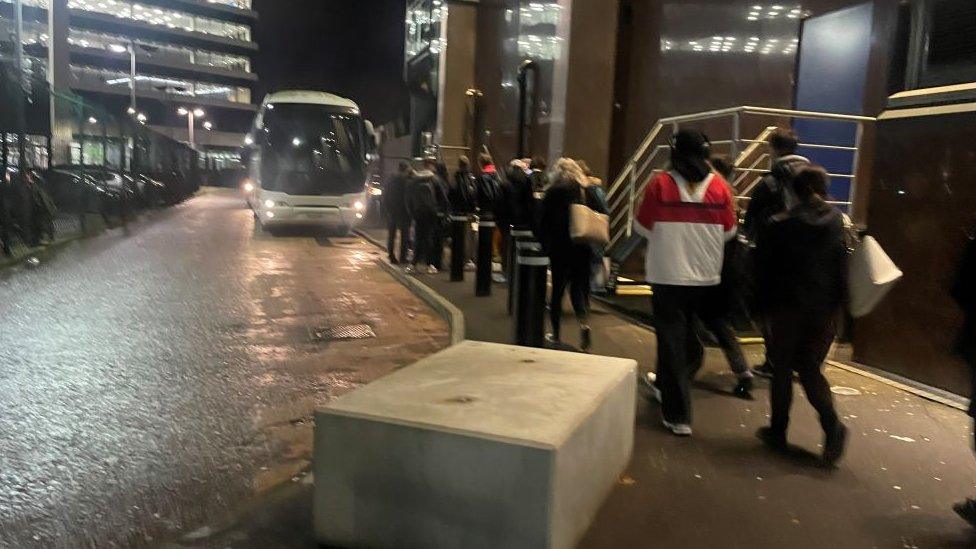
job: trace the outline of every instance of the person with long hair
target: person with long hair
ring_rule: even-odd
[[[713,172],[707,161],[710,151],[709,141],[700,131],[681,130],[671,140],[670,170],[655,175],[647,185],[634,224],[635,231],[647,239],[645,278],[653,287],[652,307],[658,345],[656,375],[652,388],[661,403],[664,426],[677,436],[690,436],[692,432],[692,409],[690,382],[703,363],[704,350],[694,325],[696,317],[701,318],[709,311],[709,299],[714,299],[714,288],[720,285],[725,243],[735,237],[736,227],[732,195],[727,184],[721,176]]]
[[[817,412],[824,432],[823,463],[832,467],[841,457],[846,446],[847,432],[835,409],[829,384],[823,374],[822,365],[837,334],[837,320],[847,297],[847,273],[848,255],[842,213],[826,202],[829,175],[822,167],[810,166],[799,170],[790,182],[796,202],[788,211],[774,216],[759,229],[756,241],[756,270],[759,304],[767,323],[767,350],[773,369],[770,425],[760,430],[758,435],[768,447],[778,451],[786,450],[793,391],[793,372],[797,373],[808,400]]]
[[[580,327],[580,345],[583,350],[589,349],[592,342],[591,329],[587,324],[590,290],[590,272],[593,254],[591,245],[574,243],[570,236],[570,211],[572,205],[582,203],[601,213],[607,213],[591,191],[589,181],[575,161],[562,157],[557,162],[551,175],[551,183],[545,192],[541,206],[540,239],[550,259],[552,276],[552,288],[550,298],[550,317],[551,331],[546,337],[549,344],[556,344],[561,341],[561,322],[563,298],[568,287],[573,310]]]

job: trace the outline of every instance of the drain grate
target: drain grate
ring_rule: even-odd
[[[313,341],[322,342],[373,338],[377,337],[371,326],[364,324],[348,324],[325,327],[311,328],[310,334]]]

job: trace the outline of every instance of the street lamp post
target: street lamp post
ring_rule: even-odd
[[[197,118],[202,118],[206,115],[204,109],[198,108],[190,109],[186,107],[180,107],[177,112],[181,116],[186,116],[188,120],[188,134],[189,144],[191,148],[195,148],[195,122]]]
[[[128,111],[130,115],[136,115],[137,111],[136,96],[136,80],[137,74],[136,57],[135,44],[134,40],[130,40],[127,46],[127,48],[130,58],[130,106]]]

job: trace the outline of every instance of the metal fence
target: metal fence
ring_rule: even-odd
[[[41,74],[28,73],[21,80],[12,64],[0,60],[0,223],[0,240],[6,255],[17,255],[41,243],[80,235],[106,225],[125,224],[140,207],[153,207],[177,202],[196,191],[199,176],[197,152],[188,146],[152,130],[135,117],[109,112],[91,100],[67,91],[52,91]],[[166,195],[142,194],[147,182],[142,176],[161,182]],[[162,193],[150,182],[149,191]],[[117,184],[117,191],[105,188]]]

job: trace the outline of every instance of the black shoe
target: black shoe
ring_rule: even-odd
[[[825,439],[822,459],[825,465],[829,467],[834,467],[840,460],[845,450],[848,436],[848,430],[843,424],[839,424],[833,432],[827,435]]]
[[[753,374],[764,378],[771,379],[773,376],[773,365],[767,361],[763,364],[753,369]]]
[[[592,341],[591,330],[589,326],[583,325],[581,328],[581,349],[585,351],[589,350],[592,345]]]
[[[976,527],[976,500],[968,499],[965,501],[957,504],[953,506],[953,510],[963,519],[967,521],[971,526]]]
[[[781,433],[774,431],[772,427],[763,427],[758,430],[756,434],[757,438],[759,438],[767,448],[777,452],[784,452],[787,448],[787,442],[785,433]]]
[[[753,378],[740,378],[736,386],[733,390],[734,396],[744,400],[754,400],[754,399],[751,393],[753,386]]]
[[[395,256],[391,255],[387,257],[389,261],[392,265],[399,265],[400,262],[399,261]]]

